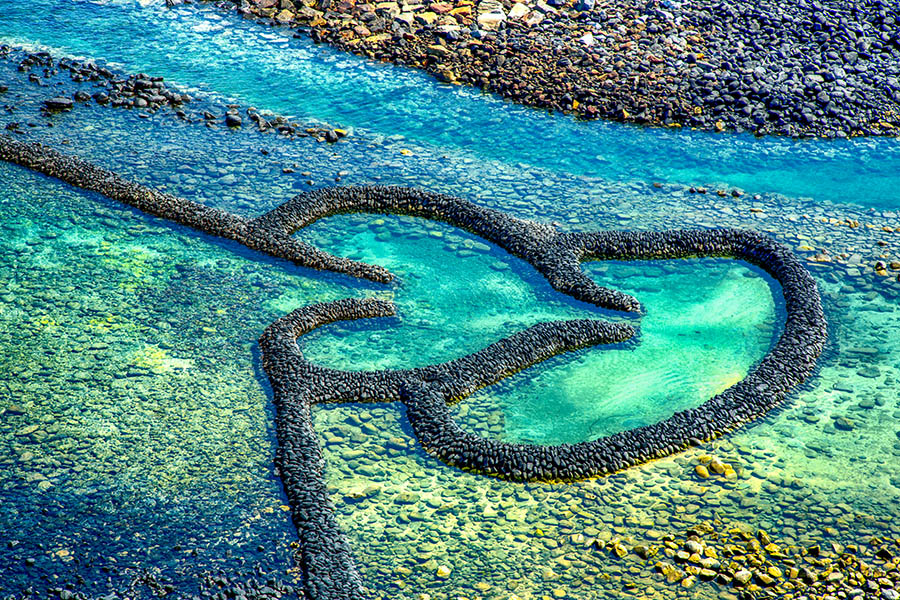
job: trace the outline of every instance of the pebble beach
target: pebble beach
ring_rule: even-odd
[[[583,118],[714,131],[745,131],[760,135],[843,137],[865,135],[898,135],[900,117],[900,8],[880,1],[849,4],[843,1],[794,3],[738,1],[698,3],[665,0],[661,2],[527,1],[395,2],[244,0],[235,3],[240,13],[285,26],[296,27],[319,41],[371,58],[423,69],[443,81],[474,86],[531,106],[576,114]]]

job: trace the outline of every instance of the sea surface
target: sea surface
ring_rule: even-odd
[[[256,215],[303,191],[331,185],[392,184],[427,188],[572,230],[741,227],[765,230],[805,258],[820,287],[830,327],[829,343],[816,375],[764,420],[717,442],[610,477],[573,484],[513,484],[459,472],[427,456],[415,443],[400,405],[345,405],[314,410],[338,516],[374,598],[498,598],[719,597],[720,590],[705,582],[687,592],[666,582],[642,562],[602,552],[592,540],[652,541],[705,521],[762,527],[785,544],[831,539],[847,543],[871,534],[900,538],[900,284],[895,270],[878,276],[874,263],[900,260],[900,140],[801,141],[630,127],[543,113],[391,66],[364,61],[209,6],[165,7],[162,2],[37,0],[27,3],[0,2],[0,43],[92,60],[127,73],[145,72],[195,96],[187,112],[223,114],[227,102],[285,115],[301,123],[346,128],[350,135],[334,144],[187,122],[165,109],[154,113],[84,104],[65,114],[40,115],[41,100],[78,89],[65,72],[41,87],[16,68],[20,52],[1,60],[0,128],[17,121],[25,139],[41,141],[155,187],[244,215]],[[21,168],[0,162],[0,597],[70,585],[98,595],[156,577],[189,594],[205,572],[264,572],[289,581],[295,535],[274,465],[273,405],[255,341],[270,322],[299,306],[351,296],[392,298],[398,318],[333,324],[299,340],[309,360],[345,369],[408,368],[457,358],[543,320],[592,317],[627,320],[641,328],[638,344],[588,349],[555,357],[465,399],[452,409],[465,428],[500,439],[538,443],[578,442],[653,422],[700,403],[744,377],[778,338],[784,305],[777,283],[753,266],[725,259],[588,263],[584,269],[600,283],[636,295],[646,310],[640,319],[587,306],[555,292],[528,264],[461,230],[405,216],[351,215],[323,219],[295,235],[329,251],[386,266],[398,276],[396,284],[382,285],[300,268],[141,213]],[[704,453],[733,464],[738,479],[697,479],[693,470]]]

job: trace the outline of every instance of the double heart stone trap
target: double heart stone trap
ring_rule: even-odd
[[[270,325],[260,338],[264,369],[272,384],[277,412],[278,464],[300,539],[299,559],[307,597],[322,600],[363,598],[364,588],[348,544],[336,522],[324,478],[324,461],[311,421],[311,406],[317,403],[402,401],[413,431],[426,451],[448,464],[474,472],[515,481],[576,480],[611,473],[717,437],[766,414],[812,373],[827,338],[827,326],[816,284],[797,257],[785,246],[758,232],[734,229],[651,232],[618,232],[566,233],[551,225],[527,221],[453,197],[409,188],[383,187],[337,187],[302,194],[256,218],[248,219],[130,182],[109,171],[46,147],[0,135],[0,159],[27,167],[155,215],[302,266],[341,273],[378,282],[391,282],[394,275],[380,267],[335,256],[291,237],[293,233],[319,219],[335,214],[357,212],[404,214],[445,222],[487,239],[531,264],[555,289],[574,298],[607,309],[640,313],[639,300],[621,292],[601,287],[581,271],[582,260],[641,260],[698,257],[729,257],[755,264],[769,273],[782,287],[787,312],[783,332],[768,354],[742,380],[695,408],[679,412],[660,422],[587,442],[551,446],[507,443],[466,433],[453,421],[447,406],[479,389],[559,353],[583,347],[627,341],[636,333],[630,325],[589,319],[541,323],[462,358],[418,369],[350,372],[320,367],[305,360],[297,344],[297,337],[333,321],[393,316],[393,304],[378,300],[347,299],[300,308]]]

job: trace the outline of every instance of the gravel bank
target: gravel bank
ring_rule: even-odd
[[[877,0],[849,3],[833,0],[785,3],[743,0],[711,3],[580,0],[455,0],[446,2],[327,0],[241,0],[222,3],[242,13],[307,31],[314,39],[371,58],[424,69],[444,81],[476,86],[527,105],[624,122],[719,131],[748,131],[761,135],[842,137],[866,135],[899,135],[900,119],[900,8]]]

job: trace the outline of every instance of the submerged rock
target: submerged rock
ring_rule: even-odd
[[[55,111],[60,111],[73,109],[74,101],[70,98],[59,96],[45,100],[44,105],[48,110]]]
[[[837,417],[834,421],[835,428],[842,431],[850,431],[855,428],[854,423],[849,419],[845,417]]]

